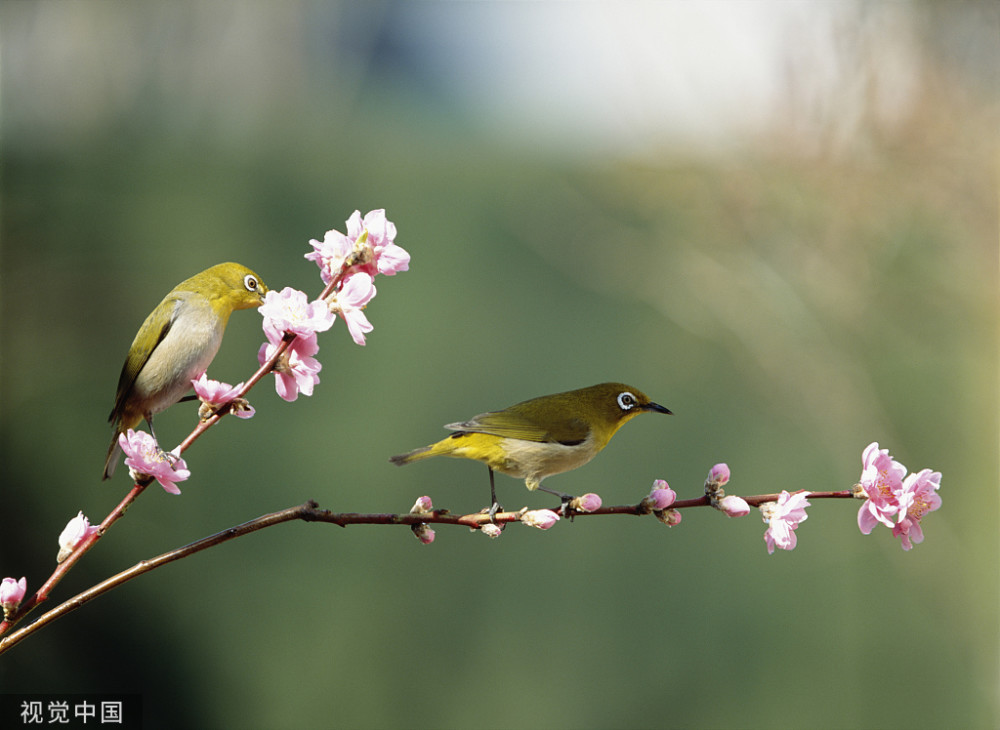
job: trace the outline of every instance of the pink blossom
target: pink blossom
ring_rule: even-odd
[[[197,396],[202,402],[212,406],[221,406],[233,400],[243,386],[242,382],[234,386],[220,381],[207,378],[207,373],[203,373],[199,378],[191,381]]]
[[[26,593],[26,578],[22,577],[19,581],[9,577],[5,577],[0,583],[0,605],[5,615],[14,612],[23,600]]]
[[[712,467],[708,476],[708,481],[717,486],[724,486],[730,479],[731,474],[728,465],[724,463],[718,463]]]
[[[560,517],[555,511],[545,509],[524,512],[520,519],[523,524],[545,530],[549,529],[559,521]]]
[[[913,545],[923,541],[923,534],[920,521],[926,513],[937,510],[941,505],[941,499],[936,490],[940,487],[941,473],[924,469],[919,472],[907,476],[898,495],[899,508],[899,521],[893,527],[893,535],[900,538],[903,549],[909,551]]]
[[[676,499],[676,493],[669,486],[665,480],[655,480],[649,496],[645,499],[649,500],[649,508],[656,510],[663,510],[671,506]]]
[[[804,509],[811,505],[806,499],[811,492],[800,492],[792,494],[783,489],[777,502],[768,502],[761,505],[761,511],[764,515],[764,519],[769,525],[764,535],[769,554],[773,554],[776,547],[786,550],[794,549],[796,542],[795,531],[800,523],[808,517]]]
[[[309,240],[314,250],[309,253],[305,254],[305,258],[316,262],[320,269],[322,282],[329,284],[340,271],[348,256],[354,251],[354,241],[336,230],[330,230],[325,233],[323,241]]]
[[[323,241],[309,240],[314,250],[305,255],[305,259],[315,261],[320,268],[322,281],[327,285],[341,271],[348,257],[356,251],[362,254],[356,270],[363,271],[373,277],[378,273],[389,275],[408,270],[410,254],[394,243],[396,228],[394,224],[386,219],[384,208],[368,212],[363,218],[357,209],[346,222],[347,235],[334,230],[327,231]]]
[[[330,296],[330,309],[344,318],[353,339],[358,345],[365,345],[365,334],[372,331],[373,327],[363,312],[364,308],[376,293],[372,277],[365,273],[356,273],[347,278],[339,291]]]
[[[718,501],[718,508],[730,517],[740,517],[748,515],[750,511],[749,504],[743,499],[734,495],[727,495]]]
[[[906,467],[892,458],[887,449],[878,449],[878,442],[873,442],[863,451],[863,471],[859,483],[868,498],[859,509],[858,520],[859,528],[863,534],[869,534],[879,521],[891,528],[895,525],[890,518],[898,512],[899,504],[897,494],[902,490],[902,481],[906,473]]]
[[[602,502],[600,496],[594,493],[589,493],[580,497],[576,497],[570,501],[570,507],[578,512],[590,513],[600,509]]]
[[[77,516],[70,520],[60,535],[58,541],[60,549],[57,556],[57,562],[60,563],[68,557],[85,539],[99,530],[99,526],[91,526],[87,517],[80,511]]]
[[[364,231],[368,231],[367,242],[373,251],[374,266],[378,273],[386,275],[393,275],[398,272],[407,270],[410,259],[409,253],[394,243],[396,228],[394,224],[386,219],[385,209],[376,209],[367,213],[362,220],[360,212],[356,210],[346,223],[349,238],[357,241]],[[374,277],[375,271],[368,271]]]
[[[265,295],[265,299],[259,310],[263,318],[263,328],[270,341],[275,343],[281,340],[285,332],[301,336],[306,336],[331,329],[336,319],[322,299],[309,303],[306,293],[286,286],[281,292],[271,290]]]
[[[296,400],[300,392],[304,395],[311,396],[315,385],[321,382],[317,374],[322,368],[321,363],[313,357],[319,350],[317,336],[313,334],[308,336],[300,336],[294,339],[274,369],[276,393],[283,399],[290,402]],[[263,343],[258,353],[258,361],[263,365],[273,354],[279,345],[271,343]]]
[[[199,413],[204,419],[211,415],[211,410],[236,401],[230,408],[230,413],[236,417],[245,419],[250,418],[255,414],[255,409],[244,399],[236,397],[245,383],[241,382],[234,386],[223,382],[207,378],[207,374],[203,373],[197,380],[191,380],[196,394],[205,405],[211,407],[203,413],[200,409]]]
[[[678,524],[682,521],[682,515],[678,510],[669,508],[661,512],[662,516],[661,521],[665,523],[669,528]]]
[[[167,453],[161,450],[152,436],[144,432],[128,429],[127,433],[119,435],[119,444],[126,456],[125,463],[134,479],[138,480],[139,475],[149,476],[156,480],[168,493],[175,494],[181,493],[175,482],[183,481],[191,477],[185,462],[176,452]]]

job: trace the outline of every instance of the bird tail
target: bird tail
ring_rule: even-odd
[[[406,453],[393,456],[388,460],[397,466],[401,466],[409,463],[436,455],[433,446],[425,446]]]
[[[121,449],[118,440],[120,432],[116,430],[108,450],[102,479],[106,480],[112,477],[121,453]]]

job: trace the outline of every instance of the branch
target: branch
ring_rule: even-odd
[[[32,623],[0,639],[0,654],[4,653],[33,633],[126,582],[167,564],[229,541],[275,525],[296,520],[327,523],[344,527],[357,524],[418,526],[424,524],[461,525],[476,531],[488,524],[504,525],[520,521],[529,512],[526,507],[518,511],[498,512],[492,519],[486,511],[460,515],[444,510],[403,513],[340,513],[320,508],[314,500],[261,516],[139,563],[85,590],[44,614]],[[46,599],[51,589],[68,570],[70,561],[75,562],[99,538],[100,531],[56,570],[52,578],[18,611],[17,618]],[[608,515],[646,515],[657,512],[644,502],[632,505],[603,506],[587,513],[569,509],[569,518]],[[124,514],[124,510],[146,486],[138,484],[101,526],[101,532]],[[675,501],[669,509],[680,509],[711,506],[710,496]],[[829,492],[811,492],[809,498],[853,498],[851,490]],[[778,499],[779,494],[766,494],[742,498],[749,504],[755,506]]]
[[[5,613],[0,621],[0,637],[14,625],[40,604],[46,601],[54,588],[77,562],[87,553],[115,522],[122,517],[127,509],[154,479],[143,476],[136,483],[119,505],[114,508],[102,522],[97,532],[84,539],[54,571],[38,591],[18,606],[17,610]],[[244,384],[232,401],[220,407],[208,417],[201,420],[175,450],[178,455],[187,450],[198,438],[230,412],[233,403],[246,397],[250,390],[275,368],[297,337],[294,333],[286,333],[278,347],[268,360],[264,362]],[[359,250],[347,257],[336,274],[321,292],[319,299],[326,299],[338,286],[353,267],[365,262],[365,251]]]

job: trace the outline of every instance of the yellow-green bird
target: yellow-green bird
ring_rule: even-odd
[[[467,421],[449,424],[444,427],[456,432],[442,440],[411,452],[391,457],[390,462],[400,465],[435,456],[445,456],[483,461],[489,469],[493,513],[498,508],[493,479],[494,470],[524,480],[529,490],[541,489],[561,497],[565,502],[570,496],[539,486],[545,477],[574,469],[588,462],[603,449],[622,425],[640,413],[651,412],[670,414],[670,410],[653,402],[640,390],[621,383],[603,383],[585,388],[531,399],[502,410],[480,414]]]
[[[113,438],[108,450],[103,478],[112,477],[120,452],[118,436],[145,419],[152,430],[152,417],[180,400],[192,387],[191,381],[205,371],[218,351],[229,317],[234,310],[261,306],[268,289],[258,275],[245,266],[231,262],[216,265],[178,284],[147,317],[133,340],[120,374],[114,406],[109,417],[113,430]]]

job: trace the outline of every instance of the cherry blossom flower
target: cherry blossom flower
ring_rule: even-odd
[[[323,241],[309,240],[314,250],[306,254],[305,258],[316,262],[320,268],[322,281],[328,285],[342,269],[349,256],[357,251],[360,263],[354,269],[367,273],[373,277],[378,273],[389,275],[408,270],[410,254],[394,243],[396,228],[394,224],[386,219],[384,208],[368,212],[364,217],[356,210],[346,222],[347,234],[332,230],[326,232]]]
[[[132,478],[137,481],[143,476],[153,477],[169,494],[181,494],[180,489],[176,486],[176,482],[183,481],[191,477],[185,462],[176,452],[166,453],[159,448],[154,438],[148,432],[129,430],[119,436],[119,444],[126,456],[125,464],[129,467]]]
[[[236,397],[245,383],[241,382],[234,386],[223,382],[207,378],[207,374],[203,373],[198,379],[192,381],[195,392],[198,397],[207,408],[205,410],[199,409],[199,415],[203,418],[208,418],[215,409],[235,401],[230,408],[230,413],[237,417],[245,419],[250,418],[255,414],[255,409],[244,399]]]
[[[863,534],[869,534],[878,522],[891,528],[895,525],[890,518],[900,510],[897,494],[901,491],[903,479],[906,474],[906,467],[891,457],[887,449],[878,449],[878,442],[873,442],[863,451],[863,470],[859,484],[868,498],[859,510],[858,517],[859,528]]]
[[[286,286],[281,292],[271,290],[265,295],[265,299],[259,310],[263,318],[263,328],[270,342],[276,343],[281,340],[285,332],[306,336],[325,331],[333,326],[336,319],[322,300],[310,302],[304,292]]]
[[[321,363],[313,357],[319,350],[316,334],[301,336],[294,339],[274,368],[276,393],[283,399],[290,402],[296,400],[299,393],[311,397],[315,385],[321,382],[317,374],[322,368]],[[279,344],[266,342],[261,347],[258,353],[258,361],[263,365],[274,353]]]
[[[99,530],[99,526],[91,526],[87,517],[80,511],[77,516],[70,520],[60,535],[58,541],[60,549],[57,555],[57,563],[63,562],[85,539]]]
[[[368,231],[367,243],[373,250],[375,267],[380,274],[391,275],[401,271],[407,271],[410,259],[409,253],[394,243],[396,228],[394,224],[386,219],[384,208],[369,211],[362,219],[359,211],[355,211],[346,223],[349,238],[357,240],[364,230]]]
[[[26,578],[22,577],[19,581],[9,577],[5,577],[0,583],[0,601],[5,617],[17,609],[23,600],[26,593]]]
[[[765,532],[764,538],[769,554],[773,554],[776,547],[786,550],[793,550],[797,542],[795,532],[799,524],[808,517],[804,509],[811,505],[806,499],[811,492],[800,492],[792,494],[783,489],[777,502],[767,502],[759,506],[765,521],[769,526]]]
[[[365,273],[356,273],[346,278],[340,290],[330,295],[329,300],[329,310],[343,317],[354,341],[359,345],[366,345],[365,334],[373,331],[373,326],[364,314],[363,309],[376,294],[372,277]]]
[[[923,541],[923,534],[920,521],[925,514],[940,508],[942,501],[936,490],[940,487],[941,473],[925,469],[907,476],[898,495],[899,507],[899,520],[893,527],[893,535],[901,539],[902,549],[909,551],[913,545]]]

